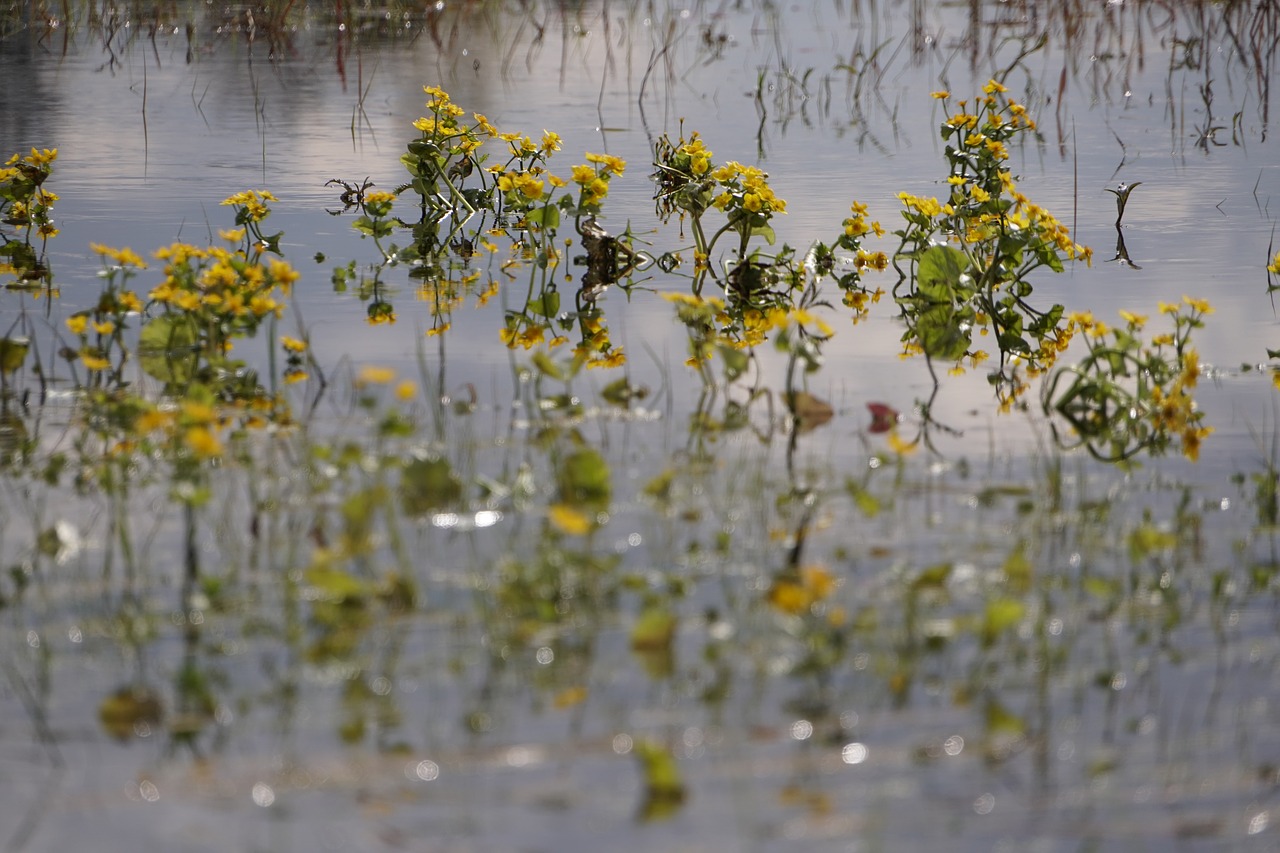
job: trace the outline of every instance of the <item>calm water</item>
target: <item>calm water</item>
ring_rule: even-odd
[[[279,32],[245,7],[177,4],[158,22],[123,8],[49,23],[34,11],[7,12],[0,47],[0,152],[57,146],[58,237],[48,245],[59,298],[0,293],[0,318],[36,317],[39,343],[50,348],[64,317],[97,301],[95,241],[142,251],[231,225],[220,200],[244,188],[270,188],[285,253],[303,275],[284,330],[306,327],[337,389],[365,364],[417,375],[419,350],[444,393],[478,397],[473,414],[443,414],[446,440],[382,447],[344,389],[324,398],[309,434],[356,438],[363,461],[303,476],[304,443],[262,452],[252,472],[229,465],[198,528],[203,598],[182,587],[182,516],[160,483],[140,483],[127,502],[141,556],[139,577],[111,562],[110,501],[6,473],[0,515],[1,594],[0,841],[15,849],[330,850],[661,849],[1274,850],[1280,759],[1275,515],[1266,510],[1267,456],[1278,418],[1266,351],[1280,346],[1266,280],[1280,180],[1270,91],[1280,10],[1217,3],[1166,7],[1129,1],[1098,5],[1018,3],[612,4],[404,4],[336,19],[327,6],[293,10]],[[610,192],[605,225],[668,250],[684,240],[654,218],[649,147],[659,134],[698,130],[718,158],[760,164],[788,206],[778,237],[800,247],[833,236],[855,198],[890,229],[898,225],[897,193],[944,194],[937,88],[963,96],[1018,60],[1005,82],[1035,114],[1044,140],[1013,152],[1021,187],[1095,249],[1095,264],[1036,280],[1037,296],[1108,319],[1193,294],[1217,309],[1194,340],[1208,369],[1198,398],[1215,430],[1198,465],[1171,458],[1127,474],[1054,453],[1041,417],[1001,415],[981,374],[947,379],[935,405],[940,456],[871,467],[864,403],[881,400],[906,412],[932,388],[923,362],[898,359],[902,330],[887,309],[835,336],[809,389],[834,403],[836,419],[795,446],[754,407],[751,429],[707,435],[689,427],[697,413],[725,419],[730,393],[704,404],[668,303],[648,291],[681,291],[687,280],[649,269],[631,300],[614,291],[602,302],[633,379],[652,392],[625,414],[596,403],[608,376],[586,375],[575,388],[589,405],[575,439],[599,449],[612,471],[611,521],[585,540],[546,532],[548,459],[517,357],[498,344],[503,301],[457,309],[448,335],[424,338],[432,313],[396,269],[387,275],[399,321],[370,327],[357,294],[333,290],[332,267],[378,257],[336,209],[333,177],[392,188],[428,83],[505,129],[563,136],[562,164],[602,150],[629,162]],[[523,464],[536,482],[525,512],[386,520],[359,572],[408,572],[420,596],[411,614],[368,600],[364,615],[327,616],[303,576],[325,531],[339,530],[348,498],[375,489],[378,453],[410,453],[443,450],[464,478],[512,482]],[[762,602],[797,543],[840,582],[816,621],[784,616]],[[132,720],[119,740],[101,722],[104,701],[125,685],[156,695],[164,713]],[[641,742],[657,744],[679,764],[684,800],[647,801]],[[636,650],[633,626],[648,608],[679,618],[667,655]],[[1114,262],[1115,185],[1138,182],[1123,219],[1130,264]],[[45,448],[71,444],[66,399],[48,407]],[[1024,608],[1009,629],[984,638],[991,602],[1014,599]],[[60,553],[39,551],[37,532],[69,523]],[[761,384],[781,388],[783,360],[762,352]],[[679,473],[668,493],[645,490],[664,469]]]

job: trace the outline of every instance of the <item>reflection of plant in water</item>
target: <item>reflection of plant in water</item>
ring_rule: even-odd
[[[94,309],[70,315],[65,321],[67,329],[79,338],[80,344],[77,350],[80,362],[89,372],[91,385],[121,383],[124,365],[129,353],[123,339],[127,318],[138,315],[143,307],[135,291],[127,287],[129,280],[148,265],[129,248],[117,249],[92,243],[90,248],[102,258],[104,268],[100,275],[106,280]]]
[[[1128,459],[1142,450],[1159,456],[1177,438],[1184,456],[1196,461],[1202,439],[1211,433],[1191,396],[1200,374],[1199,354],[1190,344],[1190,332],[1204,324],[1202,318],[1213,310],[1206,301],[1184,296],[1182,305],[1160,303],[1160,312],[1172,318],[1174,332],[1155,335],[1147,342],[1141,336],[1147,318],[1122,310],[1125,327],[1112,329],[1086,312],[1070,315],[1068,322],[1083,334],[1089,353],[1078,365],[1058,370],[1043,387],[1044,411],[1062,416],[1072,428],[1078,440],[1093,456],[1112,461]]]
[[[13,275],[17,280],[12,286],[28,287],[33,284],[51,283],[49,270],[44,261],[44,246],[48,239],[60,233],[50,214],[58,196],[43,186],[52,173],[52,165],[57,156],[57,149],[34,149],[27,155],[13,154],[0,170],[0,223],[18,232],[14,237],[0,230],[0,275]],[[39,238],[39,253],[32,243],[33,237]]]
[[[1051,367],[1072,336],[1059,304],[1042,311],[1029,301],[1034,289],[1027,277],[1042,266],[1061,272],[1064,259],[1091,259],[1090,250],[1071,241],[1067,228],[1017,190],[1014,178],[1005,165],[1009,144],[1036,127],[1022,105],[1004,96],[1005,86],[992,79],[972,105],[960,100],[959,109],[941,127],[949,169],[950,194],[945,202],[901,193],[906,228],[896,232],[902,239],[894,263],[907,262],[894,293],[908,327],[903,336],[904,354],[922,354],[927,358],[978,366],[990,356],[986,350],[973,347],[973,332],[993,335],[1000,362],[990,378],[1007,411],[1027,389],[1020,375],[1037,376]],[[947,103],[951,94],[937,91],[933,96]]]

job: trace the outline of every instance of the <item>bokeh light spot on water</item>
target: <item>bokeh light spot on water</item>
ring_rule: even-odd
[[[945,740],[943,744],[943,749],[946,754],[950,756],[955,756],[960,754],[964,747],[964,738],[958,735],[953,735]]]
[[[980,815],[985,815],[989,814],[993,811],[995,803],[995,797],[990,793],[984,793],[974,801],[973,808],[976,813]]]
[[[555,657],[554,651],[549,647],[544,646],[538,649],[535,656],[538,663],[543,665],[547,665],[553,662]]]
[[[841,756],[844,763],[851,765],[855,765],[863,763],[866,759],[868,755],[867,747],[862,743],[852,742],[843,747]]]
[[[1259,834],[1266,829],[1269,823],[1269,817],[1268,813],[1264,811],[1253,816],[1250,820],[1248,826],[1248,834],[1253,835]]]
[[[633,740],[628,734],[617,734],[613,739],[612,743],[612,747],[615,753],[619,755],[624,755],[629,753],[633,747]]]
[[[275,795],[273,789],[268,785],[259,781],[253,787],[251,795],[254,803],[260,807],[266,808],[271,806],[275,801]]]
[[[144,780],[139,785],[138,791],[141,798],[147,802],[153,803],[159,800],[160,794],[157,786],[149,780]]]
[[[798,740],[806,740],[813,735],[813,726],[810,721],[801,719],[794,722],[790,728],[790,734],[793,739]]]
[[[440,769],[436,762],[429,760],[421,760],[414,767],[414,776],[421,781],[434,781],[439,777]]]

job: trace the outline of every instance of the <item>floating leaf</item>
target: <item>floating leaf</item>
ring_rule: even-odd
[[[7,374],[12,373],[22,366],[29,352],[30,339],[24,336],[0,338],[0,372]]]
[[[886,404],[875,402],[870,402],[866,404],[872,419],[868,431],[874,434],[887,432],[900,421],[900,413],[892,407]]]
[[[797,432],[806,433],[830,421],[834,415],[834,409],[827,403],[814,395],[802,391],[786,395],[784,399],[796,423]]]
[[[144,686],[126,686],[118,689],[103,700],[99,707],[99,720],[106,733],[119,740],[125,740],[160,722],[163,715],[163,707],[158,693]]]

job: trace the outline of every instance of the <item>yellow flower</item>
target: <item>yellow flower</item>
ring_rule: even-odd
[[[115,324],[109,320],[100,323],[96,321],[92,322],[91,324],[95,332],[101,335],[110,335],[115,329]]]
[[[950,92],[945,90],[939,90],[931,93],[931,97],[935,99],[942,100],[946,99],[950,97]]]
[[[282,335],[280,341],[285,350],[295,353],[302,353],[307,349],[307,345],[305,341]]]
[[[984,93],[991,95],[998,92],[1003,93],[1008,91],[1006,87],[992,78],[983,88]]]
[[[598,163],[604,166],[606,170],[618,176],[622,175],[626,165],[626,161],[617,157],[605,154],[595,154],[589,152],[584,155],[588,162]]]
[[[205,459],[220,455],[223,450],[221,442],[211,430],[203,426],[193,426],[185,432],[185,443],[192,453],[199,458]]]
[[[137,313],[143,309],[139,299],[135,293],[131,291],[122,291],[117,298],[118,306],[125,312]]]
[[[1215,311],[1208,301],[1203,299],[1199,299],[1184,295],[1182,301],[1196,311],[1204,315],[1212,314]]]
[[[417,393],[417,384],[412,380],[406,379],[397,384],[394,394],[401,402],[406,402],[412,399]]]
[[[72,333],[78,335],[84,334],[87,326],[88,320],[87,316],[83,314],[71,315],[65,320],[65,324]]]

